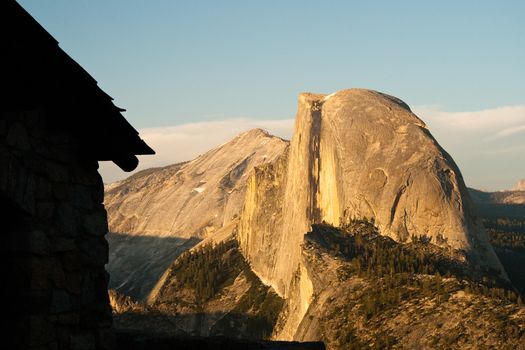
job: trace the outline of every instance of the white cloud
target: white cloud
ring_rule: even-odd
[[[500,107],[478,111],[454,112],[443,111],[439,106],[432,105],[430,106],[415,106],[412,110],[428,124],[439,124],[455,130],[481,131],[489,133],[513,126],[525,124],[525,105],[516,105]]]
[[[524,160],[523,154],[524,156],[525,152],[525,142],[524,144],[511,146],[509,147],[502,147],[493,149],[489,149],[483,152],[483,154],[494,155],[504,155],[515,154],[521,157],[515,160]],[[520,173],[522,179],[525,175],[524,171],[521,175]]]
[[[287,139],[291,137],[294,119],[274,120],[259,120],[244,118],[236,118],[218,121],[198,122],[173,126],[139,129],[140,137],[157,152],[155,156],[139,156],[139,165],[135,172],[147,168],[163,166],[193,159],[213,148],[228,141],[240,133],[255,128],[262,128],[274,135]],[[127,177],[132,173],[126,173],[111,162],[100,162],[100,171],[105,183],[116,181]]]
[[[525,105],[512,105],[478,111],[456,112],[443,111],[439,106],[417,106],[411,109],[425,122],[436,139],[452,156],[460,168],[468,185],[473,187],[494,190],[510,188],[514,182],[521,178],[525,177],[525,139],[522,134],[525,130]]]
[[[438,106],[416,106],[411,109],[425,122],[436,139],[452,156],[460,168],[468,185],[474,187],[494,190],[510,188],[515,181],[525,177],[525,139],[522,134],[525,130],[525,105],[515,105],[477,111],[457,112],[444,111]],[[138,170],[172,164],[191,159],[215,147],[228,141],[243,131],[255,128],[262,128],[277,136],[287,139],[291,137],[293,126],[293,119],[277,120],[259,120],[244,118],[237,118],[218,121],[200,122],[164,127],[140,129],[140,136],[158,153],[154,156],[141,156]],[[130,176],[111,162],[102,162],[99,168],[106,184]]]
[[[517,134],[525,131],[525,125],[517,125],[519,126],[515,126],[507,128],[506,128],[497,132],[492,136],[486,139],[488,141],[496,140],[499,139]]]
[[[521,140],[516,140],[516,136],[520,133],[525,131],[525,105],[513,105],[478,111],[458,112],[450,112],[441,110],[439,106],[417,106],[413,108],[414,112],[427,123],[427,125],[438,141],[445,144],[463,145],[467,148],[472,145],[476,145],[475,151],[480,151],[479,145],[483,148],[490,147],[493,152],[500,148],[499,153],[504,153],[505,148],[511,153],[517,147],[509,147],[509,142],[513,142],[517,141],[523,143]]]

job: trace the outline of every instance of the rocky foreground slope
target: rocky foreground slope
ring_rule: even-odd
[[[255,166],[275,160],[283,151],[287,145],[287,141],[275,137],[260,129],[253,129],[191,161],[160,168],[144,170],[124,180],[105,186],[105,204],[108,214],[110,255],[108,269],[111,276],[110,287],[139,300],[144,299],[164,272],[178,255],[210,235],[232,233],[244,202],[246,179]]]
[[[506,283],[493,275],[479,281],[472,277],[470,268],[457,259],[457,252],[431,244],[425,239],[403,244],[383,235],[368,221],[354,220],[342,228],[314,224],[311,231],[305,235],[301,248],[305,271],[311,279],[313,290],[311,302],[293,337],[296,342],[323,341],[327,349],[464,349],[494,348],[499,349],[525,349],[525,310],[519,295]],[[213,246],[207,245],[181,255],[168,270],[168,276],[154,299],[147,305],[134,303],[127,298],[111,293],[116,328],[167,334],[174,336],[225,336],[233,338],[256,339],[270,336],[276,339],[287,324],[290,313],[289,305],[270,287],[262,284],[246,263],[234,239]]]
[[[322,339],[329,349],[478,349],[483,348],[506,349],[525,349],[525,309],[519,296],[510,290],[472,281],[470,271],[445,249],[433,245],[423,240],[402,245],[379,235],[377,229],[365,222],[353,222],[345,228],[338,229],[325,225],[314,225],[312,231],[306,235],[302,253],[305,266],[314,284],[314,294],[310,305],[294,336],[295,340]]]

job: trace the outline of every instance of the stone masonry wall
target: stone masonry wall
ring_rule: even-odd
[[[13,348],[48,349],[106,349],[112,347],[111,316],[107,291],[108,275],[104,267],[108,258],[108,246],[104,236],[107,232],[107,217],[103,204],[103,186],[96,161],[88,161],[80,159],[78,142],[72,134],[52,126],[50,117],[44,108],[23,112],[3,112],[0,116],[0,199],[6,217],[1,220],[2,257],[4,290],[8,290],[9,298],[7,304]],[[73,110],[70,118],[76,118]]]

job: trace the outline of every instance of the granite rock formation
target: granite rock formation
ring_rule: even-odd
[[[435,280],[459,290],[464,276],[474,279],[498,274],[506,284],[506,274],[488,241],[487,235],[457,166],[431,135],[423,122],[411,112],[409,107],[397,98],[373,91],[352,89],[329,95],[301,94],[293,138],[290,143],[273,138],[259,130],[249,132],[191,162],[142,172],[124,181],[106,187],[110,227],[113,231],[130,232],[133,238],[154,238],[151,248],[129,241],[128,254],[147,254],[143,264],[150,271],[153,263],[157,273],[151,280],[139,279],[140,283],[148,285],[147,306],[164,317],[175,317],[183,332],[204,335],[229,334],[223,325],[233,322],[239,330],[253,321],[234,316],[239,311],[260,315],[276,309],[254,308],[253,300],[261,298],[269,289],[282,301],[270,337],[281,340],[327,340],[329,344],[334,344],[319,327],[330,327],[333,299],[340,307],[342,290],[354,284],[370,288],[376,283],[373,278],[364,284],[361,276],[353,276],[348,283],[341,283],[341,269],[353,269],[351,261],[341,262],[342,251],[325,260],[323,249],[313,249],[305,234],[323,223],[337,227],[347,227],[350,223],[371,221],[386,240],[402,242],[404,247],[419,247],[422,242],[438,256],[448,256],[452,265],[456,264],[467,272],[453,281],[437,276]],[[160,247],[168,247],[167,238],[178,238],[195,257],[207,247],[231,244],[233,236],[237,239],[244,264],[230,262],[236,247],[215,260],[228,267],[215,274],[226,281],[204,301],[193,300],[197,290],[206,291],[215,283],[205,283],[189,288],[193,281],[181,266],[187,266],[191,277],[196,270],[210,273],[211,268],[190,268],[200,259],[192,258],[189,264],[183,263],[185,254],[175,259],[166,257]],[[365,327],[361,333],[366,338],[372,335],[374,329]],[[246,291],[255,286],[265,292],[252,295]],[[110,251],[117,253],[122,246],[113,245],[110,235]],[[115,261],[118,266],[131,266],[121,259]],[[188,237],[203,240],[189,244]],[[252,334],[250,328],[243,328],[246,334]],[[240,166],[249,157],[249,165]],[[363,293],[356,289],[356,298]],[[361,305],[357,298],[352,305]],[[139,268],[137,274],[147,274]],[[236,270],[243,265],[243,273]]]
[[[188,238],[193,237],[203,238],[238,216],[243,204],[246,179],[254,166],[273,161],[286,146],[287,142],[260,129],[253,129],[189,162],[177,164],[161,168],[149,169],[136,174],[125,180],[106,186],[105,204],[108,212],[110,232],[151,236]]]
[[[337,226],[356,218],[372,218],[382,233],[402,242],[410,241],[412,237],[427,236],[434,243],[462,251],[466,259],[473,264],[495,269],[506,276],[488,240],[485,230],[475,211],[458,167],[432,136],[424,123],[401,100],[375,91],[352,89],[326,95],[305,93],[300,95],[294,134],[289,147],[283,155],[273,163],[258,167],[249,180],[246,200],[238,230],[238,238],[242,251],[261,280],[275,289],[279,295],[287,299],[288,316],[276,338],[292,339],[311,302],[313,291],[313,285],[301,258],[301,246],[304,235],[314,223],[326,222]]]
[[[108,210],[110,254],[109,272],[111,276],[110,287],[139,300],[143,300],[150,292],[163,273],[180,253],[192,247],[201,240],[213,235],[231,235],[243,205],[247,179],[254,167],[266,162],[273,162],[283,151],[289,142],[273,136],[260,129],[254,129],[239,135],[232,140],[188,162],[142,171],[122,181],[107,185],[105,189],[105,205]]]

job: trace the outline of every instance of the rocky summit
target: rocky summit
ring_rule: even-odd
[[[276,161],[258,168],[250,178],[238,234],[241,249],[260,279],[271,286],[288,301],[289,317],[279,337],[292,339],[311,302],[313,290],[312,283],[301,257],[301,247],[304,235],[314,223],[327,223],[338,226],[357,218],[370,218],[382,233],[402,243],[423,235],[439,245],[463,251],[466,259],[475,265],[482,265],[505,273],[489,242],[484,228],[473,207],[461,174],[453,160],[434,139],[423,121],[416,116],[404,102],[394,97],[371,90],[351,89],[328,95],[306,93],[300,94],[294,133],[288,150]]]
[[[515,230],[522,228],[521,216],[506,214],[522,211],[521,206],[504,207],[506,220],[479,215],[475,204],[500,205],[498,195],[471,190],[470,194],[454,161],[433,138],[423,121],[400,99],[375,91],[352,88],[328,95],[305,93],[300,95],[294,133],[290,143],[254,129],[192,161],[159,169],[149,169],[105,188],[111,232],[109,266],[113,288],[143,302],[115,308],[115,328],[163,332],[172,336],[206,336],[324,342],[329,349],[396,348],[478,348],[483,345],[496,348],[519,348],[525,338],[525,308],[516,287],[523,287],[520,271],[511,271],[512,285],[490,243],[484,224],[489,226],[492,240],[506,266],[517,265],[506,257],[509,249],[520,255],[523,242]],[[512,233],[498,231],[504,223]]]
[[[273,161],[286,148],[287,142],[260,129],[254,129],[239,135],[232,140],[206,153],[191,161],[162,168],[149,169],[138,173],[125,180],[106,186],[105,205],[108,211],[110,232],[152,236],[185,238],[194,237],[204,238],[210,233],[217,230],[238,216],[244,200],[244,192],[247,176],[254,166]]]
[[[170,264],[181,252],[189,249],[201,240],[210,236],[231,234],[242,208],[244,201],[247,178],[255,166],[275,160],[287,146],[287,142],[260,129],[254,129],[239,135],[232,140],[190,161],[161,168],[148,169],[137,173],[122,181],[106,185],[105,192],[105,204],[108,213],[110,256],[108,269],[111,275],[110,287],[138,299],[144,299]]]

